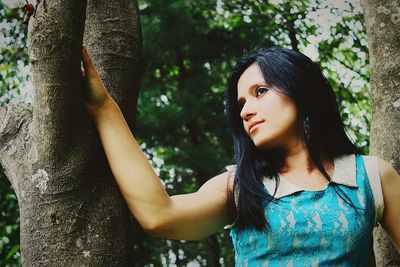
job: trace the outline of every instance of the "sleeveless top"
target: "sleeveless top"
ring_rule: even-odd
[[[334,172],[331,180],[344,192],[351,201],[352,204],[361,209],[356,210],[342,199],[329,183],[325,189],[314,191],[304,189],[286,180],[280,175],[280,182],[275,196],[276,202],[264,203],[266,218],[270,226],[269,230],[264,232],[251,228],[240,230],[235,226],[236,220],[233,224],[223,227],[228,230],[232,240],[235,252],[235,266],[343,266],[376,266],[373,248],[373,228],[378,225],[383,213],[383,199],[378,166],[378,158],[374,156],[365,156],[349,154],[334,159]],[[275,180],[266,178],[263,182],[268,193],[272,196],[275,190]],[[234,171],[236,165],[226,165],[227,171]],[[237,205],[237,194],[235,198]]]

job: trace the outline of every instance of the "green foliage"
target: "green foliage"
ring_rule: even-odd
[[[21,89],[28,81],[29,77],[27,68],[28,64],[28,57],[26,47],[26,32],[27,30],[25,26],[22,22],[23,14],[22,8],[16,7],[11,8],[0,2],[0,13],[2,20],[0,26],[0,40],[3,40],[0,44],[0,106],[1,106],[7,103],[12,99],[21,98]]]
[[[19,243],[20,243],[19,232],[19,211],[17,199],[13,190],[4,174],[3,170],[0,165],[0,267],[13,266],[21,266],[20,248]]]
[[[135,135],[171,195],[194,192],[205,182],[232,161],[232,139],[225,116],[224,103],[226,79],[237,57],[247,51],[260,46],[280,45],[304,52],[311,46],[315,46],[316,59],[322,67],[336,94],[346,129],[355,142],[368,153],[369,142],[370,100],[368,81],[370,74],[364,22],[361,12],[351,5],[346,9],[338,8],[333,5],[306,0],[298,1],[234,1],[139,0],[144,44],[144,70],[138,104],[138,111]],[[200,241],[175,241],[156,238],[146,235],[136,222],[132,221],[132,235],[135,266],[156,266],[174,264],[181,266],[196,261],[203,266],[233,266],[234,253],[227,231],[223,230],[210,237]],[[2,33],[12,36],[6,48],[2,48],[0,71],[1,79],[0,96],[21,87],[20,83],[27,81],[19,71],[17,62],[28,64],[22,25],[15,20],[19,11],[1,10],[6,16],[6,22],[20,28],[17,32],[2,28]],[[1,191],[5,214],[4,227],[9,230],[1,235],[10,239],[10,244],[0,252],[4,258],[18,250],[18,241],[12,236],[18,224],[18,210],[15,197],[4,197],[13,193],[3,176]],[[322,28],[317,18],[309,15],[325,9],[339,19],[327,31]],[[2,97],[5,103],[12,97]],[[10,77],[20,77],[16,81]]]
[[[0,40],[3,40],[0,44],[0,107],[14,99],[20,98],[21,93],[20,88],[28,81],[28,74],[22,72],[28,64],[28,58],[26,48],[26,41],[25,28],[21,20],[23,13],[21,9],[17,8],[11,8],[0,2],[0,17],[2,18],[0,26]],[[21,266],[19,227],[19,211],[17,199],[11,186],[4,174],[3,170],[0,165],[0,267],[7,266]]]
[[[341,115],[343,119],[347,132],[352,138],[358,146],[362,148],[367,155],[369,151],[369,137],[371,113],[370,102],[370,88],[369,84],[370,70],[368,53],[367,40],[363,16],[361,11],[349,10],[349,14],[342,15],[340,20],[331,29],[331,34],[329,38],[320,42],[318,46],[319,57],[323,68],[326,71],[328,79],[335,91],[340,107]]]

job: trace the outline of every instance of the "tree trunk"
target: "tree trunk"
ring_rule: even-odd
[[[12,104],[0,109],[0,162],[17,196],[20,209],[21,249],[24,266],[128,266],[131,249],[128,238],[129,212],[111,173],[95,128],[84,107],[80,84],[80,67],[81,47],[84,38],[95,64],[110,93],[119,104],[132,130],[134,122],[139,83],[141,51],[141,35],[137,2],[125,0],[117,1],[89,0],[88,4],[82,0],[47,1],[42,0],[38,8],[36,18],[31,18],[28,37],[29,54],[35,91],[33,107],[25,104]],[[85,13],[87,17],[85,38]]]
[[[363,0],[362,5],[365,18],[371,66],[371,82],[372,116],[370,142],[370,154],[378,156],[390,162],[399,173],[400,171],[400,152],[398,148],[400,147],[400,97],[399,93],[400,81],[400,4],[399,0],[383,0],[379,1],[369,0]],[[387,236],[383,229],[381,227],[374,229],[374,237],[377,266],[400,266],[400,257],[396,250]]]

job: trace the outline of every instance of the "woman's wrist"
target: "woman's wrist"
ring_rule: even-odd
[[[96,122],[101,119],[105,115],[117,107],[118,108],[117,104],[111,96],[112,95],[107,94],[102,102],[96,105],[94,105],[86,103],[86,106],[89,114],[92,119]]]

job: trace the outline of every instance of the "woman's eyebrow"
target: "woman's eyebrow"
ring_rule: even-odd
[[[248,88],[247,92],[248,91],[249,93],[253,88],[261,86],[269,86],[265,83],[257,83],[252,85]],[[245,103],[242,101],[245,101],[244,97],[240,96],[237,100],[237,103],[240,104]]]

